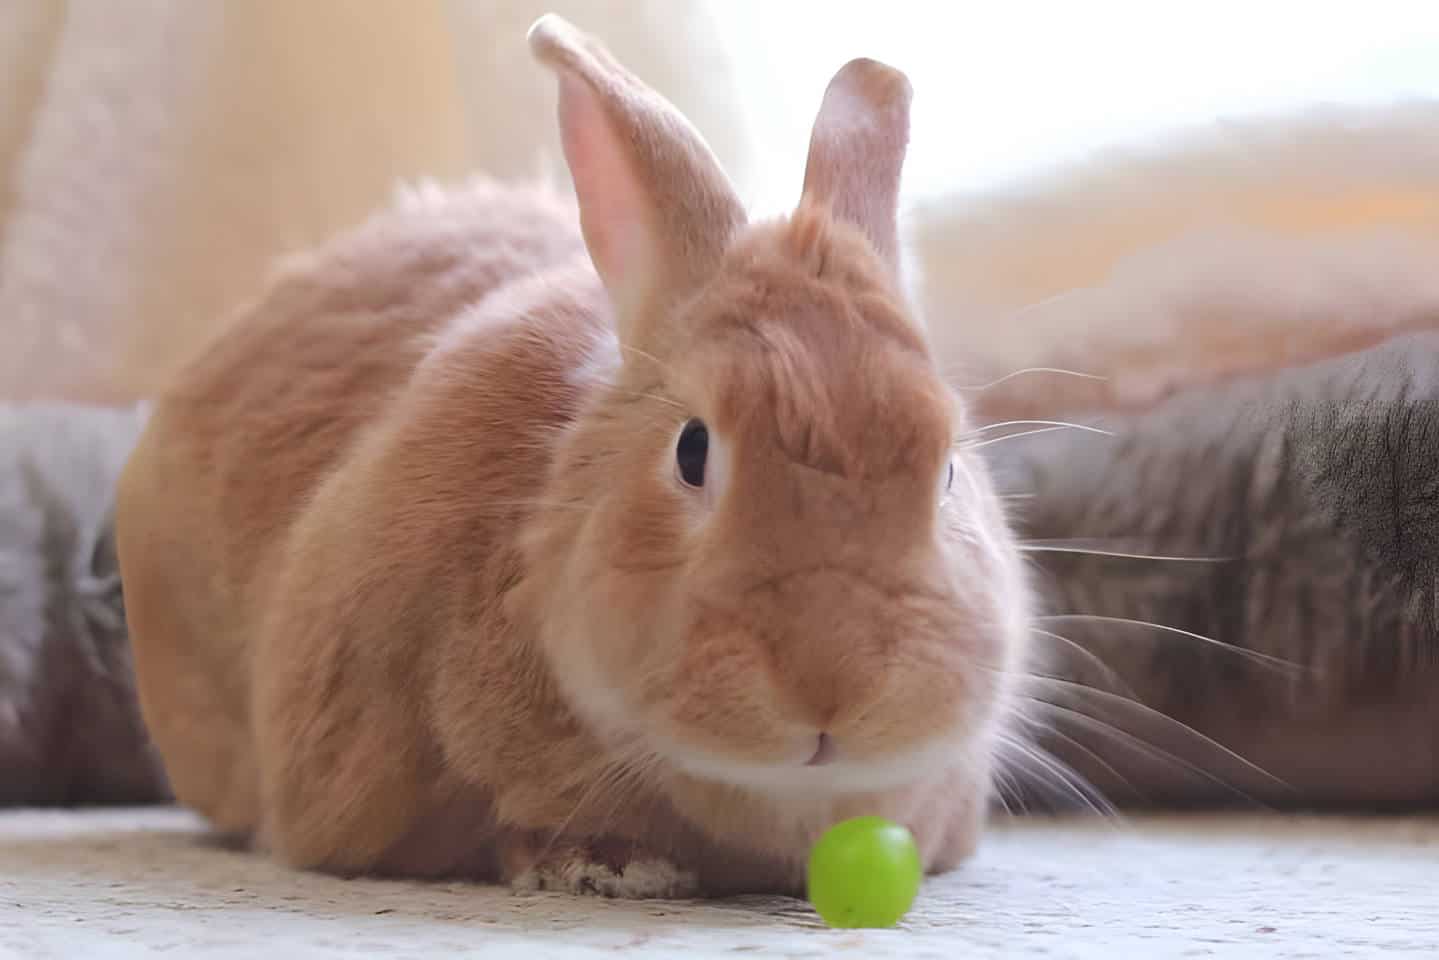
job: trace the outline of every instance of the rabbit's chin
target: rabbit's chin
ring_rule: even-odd
[[[969,752],[961,738],[939,737],[908,750],[881,758],[856,760],[839,760],[821,765],[810,765],[802,761],[763,763],[730,759],[715,753],[685,748],[671,748],[663,751],[677,770],[694,779],[778,797],[789,795],[801,796],[862,794],[890,791],[928,782],[964,764]]]

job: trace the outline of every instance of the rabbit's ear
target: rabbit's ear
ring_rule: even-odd
[[[559,82],[559,122],[565,156],[575,185],[586,247],[615,307],[622,338],[635,343],[653,338],[667,302],[689,292],[715,269],[735,231],[745,222],[744,210],[709,147],[678,110],[621,66],[602,46],[553,14],[540,18],[529,31],[529,42],[535,57],[556,71]]]
[[[897,222],[901,172],[909,137],[909,118],[912,90],[904,73],[873,60],[861,58],[850,61],[841,68],[828,85],[812,132],[803,187],[805,199],[827,206],[836,217],[861,229],[894,271],[898,274],[899,246]]]

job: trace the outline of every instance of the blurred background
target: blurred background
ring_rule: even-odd
[[[1163,241],[1206,219],[1238,218],[1301,233],[1382,215],[1439,236],[1439,13],[1434,0],[1204,2],[812,0],[0,0],[0,399],[126,400],[152,391],[234,308],[255,293],[269,262],[359,220],[408,179],[453,180],[474,171],[565,180],[553,127],[551,79],[529,60],[524,32],[537,15],[554,9],[603,39],[622,60],[692,117],[757,211],[777,213],[796,199],[810,123],[828,77],[849,56],[877,56],[908,71],[917,91],[906,188],[929,299],[944,312],[979,306],[1002,314],[1104,274],[1118,250]],[[1145,179],[1142,198],[1114,172],[1142,168],[1146,151],[1190,138],[1203,162]],[[1413,149],[1388,152],[1389,165],[1356,184],[1347,172],[1386,123]],[[1260,166],[1234,144],[1263,143],[1272,118],[1311,117]],[[1102,254],[1084,238],[1097,229],[1114,249]],[[1254,203],[1254,197],[1283,187],[1286,203]],[[1271,161],[1293,148],[1293,166]],[[1022,210],[1026,231],[1009,228]]]

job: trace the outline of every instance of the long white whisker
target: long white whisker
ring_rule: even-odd
[[[620,343],[619,345],[620,349],[653,362],[657,367],[669,373],[672,369],[670,365],[653,354],[641,349],[628,344]]]
[[[1099,548],[1090,548],[1058,542],[1036,541],[1023,541],[1018,548],[1024,552],[1062,553],[1091,555],[1116,558],[1179,562],[1218,563],[1225,562],[1231,558],[1177,555],[1156,555]]]
[[[1054,622],[1090,622],[1141,627],[1190,638],[1242,657],[1273,667],[1289,671],[1307,672],[1311,668],[1271,655],[1226,643],[1194,632],[1164,624],[1128,618],[1088,614],[1053,614],[1034,617],[1035,621]]]
[[[970,434],[979,434],[1002,428],[1014,426],[1045,426],[1071,428],[1083,431],[1113,436],[1113,432],[1089,425],[1066,421],[1034,419],[1022,419],[1003,421],[987,424],[974,429]]]
[[[631,763],[623,776],[619,777],[613,785],[614,797],[596,831],[597,835],[602,835],[612,822],[617,813],[628,803],[630,803],[647,782],[648,776],[661,761],[657,755],[651,754],[641,757],[638,761]]]
[[[1055,367],[1030,367],[1017,370],[984,384],[967,386],[957,386],[957,390],[980,391],[990,389],[1017,377],[1039,373],[1061,375],[1097,381],[1107,381],[1108,377]]]
[[[1018,432],[975,442],[965,441],[962,445],[969,449],[977,449],[1000,442],[1062,430],[1069,428],[1060,426],[1052,426]]]
[[[1031,632],[1060,642],[1089,662],[1098,667],[1100,671],[1107,679],[1111,680],[1118,689],[1132,696],[1138,696],[1129,687],[1115,670],[1104,662],[1099,656],[1076,641],[1060,634],[1037,627],[1030,626]]]
[[[1029,697],[1031,703],[1053,710],[1082,725],[1119,740],[1142,754],[1170,762],[1215,784],[1256,806],[1268,809],[1268,805],[1199,766],[1151,743],[1113,724],[1069,707]],[[1107,763],[1105,765],[1114,775],[1119,776]],[[1136,788],[1125,780],[1132,791]],[[1092,755],[1093,751],[1083,748]]]
[[[1047,734],[1063,741],[1086,755],[1137,796],[1143,797],[1143,793],[1127,778],[1097,752],[1076,739],[1051,726],[1045,728]],[[1054,704],[1032,698],[1027,698],[1030,702],[1056,709],[1063,709]]]
[[[1070,796],[1076,799],[1092,812],[1104,816],[1113,816],[1116,812],[1114,807],[1096,790],[1066,764],[1050,755],[1037,745],[1026,743],[1010,736],[1000,735],[997,739],[997,745],[1014,752],[1015,758],[1026,761],[1033,765],[1030,772],[1034,772],[1035,768],[1053,778],[1047,785],[1064,788]]]
[[[1137,700],[1061,678],[1031,675],[1029,679],[1050,684],[1070,692],[1087,694],[1117,705],[1122,704],[1127,708],[1135,709],[1143,715],[1156,719],[1162,724],[1177,729],[1209,746],[1275,785],[1293,793],[1293,788],[1284,781],[1211,737]]]
[[[539,859],[545,858],[570,827],[577,816],[596,798],[608,789],[619,791],[620,786],[635,775],[635,767],[649,769],[651,755],[637,751],[632,755],[622,757],[607,767],[584,789],[571,812],[553,832],[542,851]],[[613,808],[605,819],[613,817]]]
[[[1012,817],[1017,814],[1011,803],[1018,804],[1020,813],[1027,812],[1021,793],[1014,782],[1012,774],[1005,770],[995,769],[991,774],[995,795],[1007,815]]]

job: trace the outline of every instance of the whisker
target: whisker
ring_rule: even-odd
[[[595,799],[607,790],[618,790],[634,774],[633,767],[647,763],[651,756],[637,751],[633,756],[623,756],[609,765],[584,789],[571,812],[552,833],[538,859],[546,858],[559,840],[563,837],[579,814]],[[612,819],[614,812],[613,807],[605,819]],[[620,800],[626,799],[625,793],[621,792]]]
[[[1113,724],[1069,707],[1035,698],[1028,698],[1032,704],[1055,711],[1084,726],[1120,741],[1143,755],[1164,760],[1201,777],[1257,807],[1267,810],[1271,809],[1268,805],[1218,776],[1196,764],[1146,741],[1139,737]],[[1089,749],[1068,738],[1105,766],[1108,770],[1138,794],[1133,785]]]
[[[1000,769],[996,769],[991,772],[991,782],[994,789],[994,795],[1004,809],[1005,814],[1011,817],[1016,816],[1016,811],[1011,803],[1019,805],[1019,813],[1027,812],[1022,796],[1009,772]]]
[[[1213,738],[1182,722],[1138,700],[1061,678],[1031,675],[1030,679],[1053,685],[1065,691],[1090,695],[1115,705],[1134,709],[1144,716],[1149,717],[1172,729],[1176,729],[1214,749],[1273,784],[1291,793],[1294,789],[1284,781]],[[1032,698],[1026,698],[1041,703],[1048,702]]]
[[[1034,617],[1035,621],[1056,622],[1089,622],[1142,627],[1193,639],[1256,662],[1287,671],[1312,672],[1312,668],[1268,654],[1231,644],[1174,626],[1136,619],[1090,614],[1053,614]]]
[[[550,853],[554,845],[568,830],[575,819],[589,803],[593,797],[602,792],[609,782],[619,776],[624,769],[624,764],[620,763],[606,768],[584,789],[570,813],[554,830],[540,856],[541,860]]]
[[[999,442],[1058,431],[1067,428],[1058,426],[1052,426],[1017,432],[976,442],[970,441],[961,441],[961,445],[969,449],[978,449]]]
[[[1052,780],[1034,780],[1035,786],[1050,786],[1060,789],[1064,794],[1078,801],[1093,813],[1103,816],[1113,816],[1116,812],[1115,808],[1079,774],[1062,761],[1049,754],[1037,745],[1025,743],[1013,737],[1001,734],[996,741],[997,746],[1013,751],[1016,759],[1027,761],[1033,766],[1027,771],[1019,770],[1033,774],[1037,771],[1048,775]],[[1005,758],[997,754],[1002,762]]]
[[[596,831],[596,835],[603,835],[622,808],[629,804],[649,781],[649,776],[660,763],[658,755],[650,754],[633,763],[628,771],[613,786],[614,797]]]
[[[611,386],[607,389],[612,393],[641,400],[650,400],[683,410],[688,409],[685,405],[679,402],[652,392],[634,391]]]
[[[639,348],[621,342],[619,346],[621,350],[626,351],[642,358],[649,360],[662,370],[668,372],[672,371],[671,366],[653,354]]]
[[[1036,552],[1082,554],[1106,557],[1161,561],[1208,563],[1219,563],[1226,562],[1232,558],[1177,555],[1157,555],[1094,547],[1079,546],[1083,541],[1072,542],[1035,540],[1033,541],[1021,541],[1019,548],[1022,552]]]
[[[1069,376],[1084,379],[1099,381],[1107,381],[1108,377],[1055,367],[1029,367],[1017,370],[984,384],[967,386],[956,386],[957,390],[980,391],[990,389],[1017,377],[1034,374],[1049,374]]]
[[[1125,682],[1115,670],[1104,662],[1099,656],[1076,641],[1060,634],[1037,627],[1030,626],[1031,632],[1060,642],[1097,667],[1102,674],[1112,681],[1117,688],[1132,696],[1138,696]]]
[[[1144,792],[1139,789],[1096,751],[1051,725],[1045,728],[1048,735],[1058,738],[1086,755],[1127,788],[1136,796],[1144,798]],[[1032,698],[1027,698],[1033,703],[1055,709],[1064,710],[1054,704]]]
[[[997,422],[983,425],[971,431],[971,434],[979,434],[998,429],[1014,426],[1045,426],[1070,428],[1112,436],[1113,432],[1089,425],[1066,421],[1034,419],[1022,419]]]

